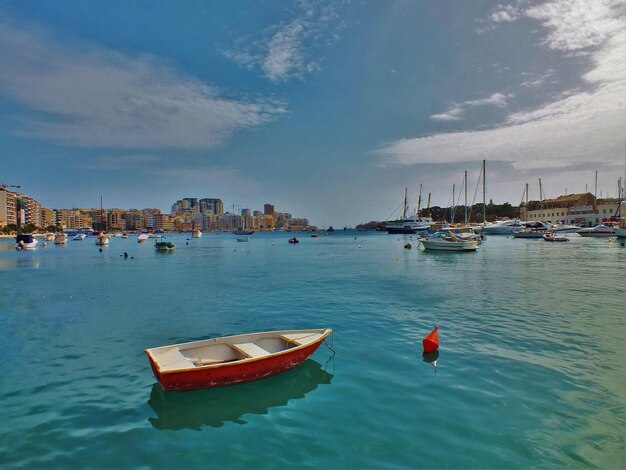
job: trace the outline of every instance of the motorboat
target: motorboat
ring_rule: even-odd
[[[583,228],[577,231],[576,233],[581,236],[586,237],[609,237],[616,236],[616,232],[615,228],[604,225],[596,225],[598,226],[587,228]]]
[[[232,232],[235,235],[251,235],[255,233],[255,231],[253,230],[240,230]]]
[[[580,226],[568,224],[556,224],[551,227],[550,227],[549,231],[556,233],[577,233],[581,228]]]
[[[511,233],[514,238],[524,238],[539,239],[543,238],[544,234],[546,233],[546,229],[535,229],[527,228],[522,230]]]
[[[59,232],[55,235],[54,242],[55,244],[59,245],[63,245],[67,243],[68,237],[66,233],[64,232]]]
[[[517,219],[510,219],[498,221],[485,225],[482,232],[486,235],[509,235],[517,231],[519,231],[525,228],[525,226],[522,222]]]
[[[165,252],[174,250],[175,249],[175,245],[171,242],[165,241],[160,241],[155,243],[155,247],[157,251]]]
[[[404,219],[392,224],[386,225],[385,228],[389,234],[415,234],[428,231],[433,223],[433,220],[429,217],[414,217],[416,218]]]
[[[105,234],[101,234],[96,236],[96,245],[101,246],[108,246],[109,244],[109,236]]]
[[[296,244],[300,242],[299,241],[296,237],[293,237],[288,239],[288,243],[292,244]]]
[[[438,232],[427,238],[421,238],[419,239],[425,250],[448,251],[473,251],[477,249],[480,243],[477,239],[471,239],[463,238],[451,232]]]
[[[72,237],[73,242],[74,241],[81,241],[85,239],[86,237],[87,236],[83,233],[79,233]]]
[[[33,234],[19,234],[15,236],[16,243],[16,247],[15,245],[16,250],[34,250],[38,243],[38,241]]]
[[[55,237],[54,233],[50,232],[46,232],[44,235],[44,241],[53,241]]]
[[[138,243],[142,243],[149,238],[149,235],[145,233],[142,233],[138,235],[137,240]]]
[[[558,234],[554,232],[547,232],[542,237],[544,241],[553,242],[565,242],[569,241],[569,240],[566,235],[560,234]]]
[[[189,390],[229,385],[253,381],[274,375],[296,367],[309,358],[332,332],[332,329],[312,329],[308,330],[289,330],[262,332],[215,338],[153,348],[145,350],[156,379],[164,390]]]
[[[247,242],[250,240],[247,237],[245,238],[238,238],[236,239],[238,243],[239,242]]]
[[[201,238],[202,236],[202,232],[198,229],[196,229],[192,231],[192,238]]]

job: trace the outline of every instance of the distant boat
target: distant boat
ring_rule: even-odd
[[[243,230],[239,231],[234,231],[233,234],[236,235],[251,235],[255,233],[255,231],[251,230]]]
[[[67,243],[67,241],[68,237],[66,233],[62,232],[60,232],[55,235],[55,239],[54,240],[55,244],[59,245],[63,244],[63,245]]]
[[[550,233],[551,232],[558,233],[574,233],[578,232],[581,228],[581,227],[575,225],[565,224],[555,224],[549,228]]]
[[[288,239],[288,243],[292,244],[296,244],[300,242],[299,241],[296,237],[293,237]]]
[[[487,225],[483,229],[483,233],[486,235],[509,235],[517,231],[524,229],[524,224],[520,221],[516,219],[510,219],[506,220],[497,221]]]
[[[198,229],[196,229],[192,231],[192,238],[201,238],[202,236],[202,232]]]
[[[53,241],[55,236],[54,233],[50,232],[46,232],[44,235],[44,240],[47,241]]]
[[[72,239],[72,240],[77,241],[81,241],[85,239],[86,237],[87,236],[83,233],[77,233]]]
[[[544,241],[553,242],[566,242],[570,240],[565,236],[565,235],[552,232],[548,232],[543,235],[543,237]]]
[[[579,235],[585,237],[611,237],[616,235],[616,229],[605,225],[598,225],[590,228],[583,228],[576,232]]]
[[[512,233],[513,238],[523,238],[538,239],[542,239],[547,230],[525,228],[525,229]]]
[[[149,238],[149,235],[144,233],[142,233],[138,235],[137,240],[138,243],[142,243]]]
[[[228,385],[253,381],[274,375],[293,368],[299,365],[312,355],[332,331],[331,329],[313,329],[309,330],[289,330],[255,333],[216,338],[146,349],[154,375],[164,390],[188,390]]]
[[[415,234],[419,232],[425,232],[430,228],[433,223],[432,217],[419,217],[419,207],[414,218],[407,218],[407,190],[405,187],[405,192],[402,218],[398,221],[385,226],[385,228],[389,234]],[[420,198],[421,200],[421,193]]]
[[[160,241],[155,243],[155,247],[157,251],[165,252],[174,250],[176,246],[172,243],[167,241]]]
[[[109,244],[109,236],[104,234],[101,234],[96,236],[96,245],[101,246],[108,246]]]
[[[16,250],[34,250],[38,243],[38,241],[33,234],[19,234],[15,237],[16,241],[16,247],[15,245]]]
[[[424,247],[425,250],[444,251],[473,251],[477,249],[479,245],[479,241],[476,239],[470,239],[464,238],[449,232],[437,232],[428,238],[421,238],[420,241]]]

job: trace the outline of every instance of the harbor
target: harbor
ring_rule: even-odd
[[[390,235],[378,232],[338,231],[313,237],[290,233],[256,233],[243,245],[231,234],[206,233],[201,239],[178,233],[166,238],[177,246],[175,252],[159,253],[151,240],[115,237],[100,251],[90,236],[82,241],[17,252],[14,239],[0,239],[2,357],[7,358],[0,389],[5,412],[0,433],[3,464],[9,467],[82,467],[85,462],[96,461],[99,468],[148,466],[153,468],[194,467],[199,460],[222,466],[277,467],[299,462],[308,467],[352,468],[467,467],[527,468],[541,462],[544,466],[617,468],[623,463],[624,438],[623,311],[625,250],[610,240],[573,236],[567,245],[491,235],[472,253],[423,251],[413,235]],[[148,348],[249,332],[332,327],[334,353],[323,345],[299,367],[265,379],[238,385],[185,392],[163,392],[143,351]],[[435,358],[423,355],[422,340],[437,324],[440,347]],[[295,247],[287,242],[294,234],[301,240]]]

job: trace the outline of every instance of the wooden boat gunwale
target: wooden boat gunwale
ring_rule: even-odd
[[[311,346],[322,342],[334,330],[326,328],[327,329],[287,330],[265,331],[211,338],[195,341],[174,344],[145,349],[145,352],[159,375],[176,374],[183,372],[197,371],[211,369],[225,368],[244,363],[251,363],[293,353]],[[195,345],[195,347],[200,347],[217,344],[224,344],[234,349],[233,342],[227,342],[231,339],[236,338],[258,337],[257,340],[263,339],[264,335],[277,335],[276,338],[286,334],[297,334],[301,333],[322,334],[321,336],[302,344],[298,344],[294,341],[291,342],[295,346],[279,351],[273,352],[269,352],[265,355],[257,357],[246,357],[235,360],[226,361],[207,364],[196,365],[191,359],[183,355],[179,346],[184,346]],[[167,370],[163,370],[156,357],[151,353],[154,351],[167,348],[168,351],[177,349],[182,356],[190,361],[190,367]],[[246,343],[255,342],[247,340],[242,342]],[[280,338],[288,342],[290,341],[285,338]],[[184,350],[194,348],[185,348]]]

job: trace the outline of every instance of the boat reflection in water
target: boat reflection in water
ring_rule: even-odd
[[[231,386],[191,391],[164,391],[157,382],[153,386],[148,403],[157,416],[148,419],[155,429],[164,430],[199,429],[203,426],[222,427],[227,421],[245,425],[244,414],[266,414],[270,408],[286,405],[291,400],[304,398],[306,394],[316,389],[319,385],[330,384],[333,375],[325,370],[318,362],[309,359],[298,367],[266,379]]]

